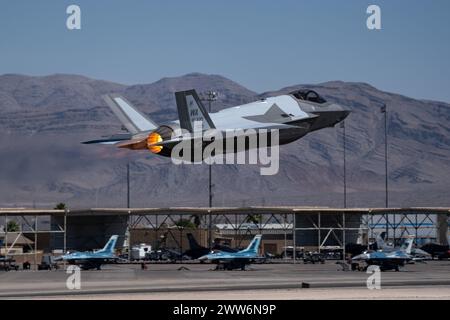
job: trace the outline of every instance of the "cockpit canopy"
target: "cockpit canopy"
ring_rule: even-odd
[[[294,91],[289,94],[292,95],[296,98],[300,100],[303,100],[312,102],[320,104],[326,103],[326,100],[322,97],[316,92],[312,90],[304,89],[299,89],[301,90]]]

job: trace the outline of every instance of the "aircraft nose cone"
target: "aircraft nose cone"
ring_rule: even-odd
[[[367,259],[367,254],[363,253],[361,254],[357,255],[351,259],[355,261],[361,260],[363,260]]]
[[[341,121],[345,119],[351,112],[351,110],[343,108],[342,109],[339,113],[340,115],[340,119]]]
[[[341,110],[335,112],[336,118],[336,123],[338,123],[346,119],[347,117],[351,112],[350,110],[342,108]]]

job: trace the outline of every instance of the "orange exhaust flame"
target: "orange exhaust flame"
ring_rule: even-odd
[[[163,148],[163,146],[155,145],[154,144],[164,141],[163,140],[161,136],[161,135],[155,132],[153,132],[148,136],[147,141],[147,146],[148,148],[151,152],[156,154],[160,152]]]

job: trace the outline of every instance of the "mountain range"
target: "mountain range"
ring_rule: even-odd
[[[347,206],[352,207],[381,207],[385,206],[384,114],[379,110],[384,103],[387,109],[389,206],[450,206],[450,104],[443,102],[419,100],[380,90],[366,83],[334,81],[317,84],[300,84],[265,93],[254,92],[223,76],[194,73],[178,77],[165,78],[150,84],[127,85],[75,75],[59,74],[39,77],[11,74],[0,75],[0,207],[52,207],[59,202],[64,202],[71,208],[126,206],[126,164],[130,162],[131,192],[131,207],[208,206],[208,171],[206,165],[173,165],[169,159],[156,156],[147,151],[131,151],[110,146],[84,145],[79,142],[122,132],[122,126],[100,97],[106,93],[120,93],[151,118],[158,123],[177,119],[174,91],[195,89],[200,93],[210,90],[218,91],[218,100],[212,103],[212,111],[303,88],[314,89],[327,99],[348,107],[353,111],[345,122],[346,130]],[[280,172],[273,176],[260,176],[258,165],[216,165],[212,167],[213,206],[288,205],[323,206],[343,207],[343,130],[339,125],[312,133],[293,143],[280,147]]]

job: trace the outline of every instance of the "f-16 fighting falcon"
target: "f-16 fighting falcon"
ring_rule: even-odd
[[[376,238],[376,242],[378,249],[380,249],[384,252],[389,252],[396,251],[400,249],[400,250],[403,248],[396,248],[393,246],[388,245],[384,240],[386,234],[385,232],[381,232]],[[410,254],[412,258],[413,261],[419,261],[428,260],[432,258],[430,254],[427,252],[421,249],[417,248],[411,248],[411,250]],[[405,241],[404,246],[406,243]]]
[[[65,261],[71,264],[79,265],[83,270],[95,269],[99,270],[101,269],[101,265],[109,262],[113,262],[119,260],[119,257],[115,255],[114,250],[118,237],[118,235],[113,235],[106,244],[104,248],[100,250],[92,252],[76,252],[60,256],[54,260],[59,261]]]
[[[414,239],[411,237],[407,238],[405,242],[400,249],[391,251],[390,250],[386,251],[382,250],[376,251],[367,251],[359,255],[352,258],[353,261],[364,261],[368,266],[375,265],[379,266],[381,271],[392,270],[399,271],[399,267],[412,260],[411,251]]]
[[[246,249],[236,252],[226,252],[220,251],[208,254],[199,258],[200,261],[204,261],[208,260],[214,263],[217,263],[217,269],[223,269],[227,270],[238,269],[245,270],[245,266],[256,260],[265,259],[265,257],[259,256],[258,252],[261,241],[262,235],[256,235]]]
[[[210,253],[212,251],[208,248],[200,246],[192,234],[193,233],[187,233],[187,236],[189,243],[190,248],[189,249],[185,251],[184,255],[188,256],[193,259],[197,259],[201,257]],[[213,244],[215,245],[211,248],[214,250],[225,252],[235,252],[239,251],[239,250],[231,248],[230,247],[218,244]]]
[[[300,90],[278,96],[265,98],[254,102],[229,108],[213,113],[208,113],[195,90],[175,92],[179,120],[159,125],[140,112],[125,98],[115,94],[103,96],[105,101],[122,123],[129,133],[112,136],[108,138],[84,142],[86,144],[98,143],[103,144],[113,144],[118,147],[136,150],[147,150],[158,155],[168,157],[183,157],[183,152],[174,155],[173,149],[182,142],[189,142],[193,149],[197,141],[202,151],[208,148],[208,144],[224,145],[223,148],[216,147],[209,156],[243,151],[235,144],[231,147],[226,143],[235,141],[241,135],[246,135],[247,139],[243,146],[243,150],[259,148],[263,146],[283,145],[295,141],[309,133],[320,129],[333,126],[346,118],[350,111],[340,105],[327,101],[313,90]],[[279,140],[270,138],[270,142],[263,144],[260,140],[263,134],[270,135],[272,131],[277,131]],[[206,131],[215,131],[223,135],[215,135],[209,139],[204,138]],[[248,144],[248,136],[258,137],[256,146]],[[230,138],[226,134],[231,131],[238,132]],[[210,157],[202,153],[202,160]],[[199,135],[195,135],[196,130],[200,131]]]

